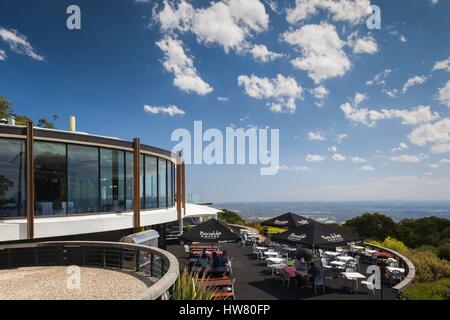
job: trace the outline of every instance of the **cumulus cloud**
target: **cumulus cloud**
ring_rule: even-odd
[[[204,8],[195,9],[187,2],[183,0],[174,5],[165,0],[163,9],[157,14],[156,18],[163,32],[193,32],[199,42],[207,44],[219,44],[227,53],[231,50],[241,51],[248,47],[248,43],[247,39],[254,34],[267,30],[269,23],[269,17],[262,2],[258,0],[249,0],[243,1],[237,0],[217,1]]]
[[[408,149],[409,147],[406,143],[402,142],[401,142],[398,147],[396,147],[391,150],[392,152],[396,152],[401,151],[405,149]]]
[[[335,137],[335,141],[339,144],[343,142],[342,141],[348,138],[348,134],[340,133],[342,134],[337,134],[336,139]]]
[[[450,79],[443,87],[438,90],[438,93],[437,98],[439,102],[448,106],[449,108],[450,106]]]
[[[360,23],[372,12],[369,10],[370,4],[370,0],[296,0],[294,8],[288,9],[286,18],[289,24],[295,24],[304,20],[308,19],[317,14],[319,10],[327,10],[331,15],[333,20],[347,22],[353,25]]]
[[[322,107],[329,94],[329,90],[323,85],[319,85],[321,86],[315,87],[315,88],[310,90],[315,99],[315,103],[318,107]]]
[[[340,39],[335,27],[336,26],[324,22],[317,24],[306,25],[296,30],[284,32],[281,37],[284,41],[298,49],[300,53],[300,57],[291,60],[292,65],[297,69],[303,70],[307,72],[309,77],[314,80],[315,83],[319,83],[324,80],[344,75],[350,69],[351,64],[343,49],[346,43]]]
[[[374,76],[375,77],[371,80],[369,80],[365,83],[370,86],[373,85],[380,85],[384,86],[386,84],[385,80],[392,72],[392,70],[390,69],[386,69]]]
[[[325,141],[326,139],[325,135],[321,132],[309,132],[308,135],[308,140],[313,141]]]
[[[186,112],[182,110],[181,109],[174,105],[170,105],[166,107],[161,106],[157,106],[145,105],[144,107],[144,111],[153,114],[158,114],[162,113],[163,114],[167,114],[170,116],[182,115]]]
[[[450,143],[442,143],[444,144],[439,144],[433,145],[430,149],[430,151],[436,154],[449,153],[450,153]]]
[[[195,67],[194,66],[192,58],[188,57],[185,52],[181,41],[168,36],[155,44],[162,50],[164,54],[163,65],[165,70],[174,74],[175,78],[174,77],[173,85],[186,92],[194,92],[200,95],[205,95],[213,91],[213,88],[200,77]]]
[[[345,161],[346,159],[346,157],[340,154],[336,153],[334,155],[333,153],[332,159],[335,161]]]
[[[402,89],[403,94],[404,93],[408,91],[408,89],[414,86],[422,84],[425,82],[426,82],[427,78],[426,76],[416,76],[409,78],[404,85]]]
[[[325,160],[326,158],[322,156],[318,155],[314,155],[308,154],[306,157],[306,161],[309,162],[321,162]]]
[[[414,129],[408,136],[409,140],[414,144],[421,146],[423,146],[429,143],[432,144],[441,144],[450,142],[450,118],[446,118],[439,121],[433,123],[429,123],[423,124]]]
[[[29,42],[28,43],[27,37],[21,34],[17,30],[11,29],[7,29],[0,26],[0,38],[7,43],[12,51],[19,54],[27,56],[35,60],[39,61],[43,61],[45,60],[44,56],[38,54]],[[3,59],[0,58],[0,60],[4,60],[6,57],[4,51],[0,56],[3,56]]]
[[[353,104],[348,102],[341,105],[340,107],[346,118],[352,122],[357,123],[364,124],[371,127],[375,125],[377,121],[388,119],[393,119],[397,118],[402,120],[401,124],[406,125],[415,125],[430,122],[441,118],[437,112],[433,112],[429,106],[422,106],[420,105],[412,109],[391,109],[371,110],[367,108],[358,106],[357,101],[358,101],[356,95]]]
[[[373,54],[377,52],[378,52],[378,46],[376,41],[373,37],[369,35],[355,40],[350,37],[349,38],[349,44],[355,54]]]
[[[411,155],[403,154],[403,155],[388,157],[387,158],[387,159],[395,162],[412,163],[417,163],[421,161],[426,158],[422,155],[416,156],[418,155]]]
[[[373,166],[369,165],[365,165],[361,167],[361,170],[366,171],[375,171],[375,168]]]
[[[350,158],[353,163],[365,163],[368,161],[363,158],[356,156],[354,156]]]
[[[249,96],[258,99],[274,100],[273,102],[269,102],[268,105],[273,112],[282,112],[287,111],[294,114],[296,110],[296,99],[302,98],[303,87],[292,77],[286,77],[280,74],[275,78],[260,77],[253,75],[249,76],[245,75],[240,75],[238,78],[238,86],[244,88],[244,92]]]
[[[258,61],[263,62],[268,62],[282,57],[283,55],[282,54],[273,52],[268,49],[265,45],[260,44],[258,45],[254,45],[250,51],[249,51],[253,58]]]
[[[450,72],[450,55],[447,59],[440,61],[436,62],[432,70],[432,71],[441,70],[445,70],[449,72]]]
[[[337,147],[336,146],[332,146],[328,148],[328,151],[335,153],[337,153]]]
[[[0,60],[3,61],[5,60],[7,56],[4,50],[0,50]]]

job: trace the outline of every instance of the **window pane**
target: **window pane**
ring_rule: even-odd
[[[145,208],[157,208],[157,158],[150,156],[145,156]]]
[[[129,152],[126,152],[126,210],[133,210],[133,194],[134,190],[133,177],[133,153]]]
[[[35,193],[36,209],[35,213],[37,216],[60,215],[65,215],[67,211],[67,183],[66,148],[66,144],[41,142],[35,142]]]
[[[100,196],[101,212],[120,212],[124,211],[125,202],[124,200],[125,196],[124,153],[123,151],[104,149],[100,149]]]
[[[166,198],[167,192],[166,188],[167,184],[166,161],[166,160],[162,159],[159,159],[158,164],[159,184],[159,190],[158,188],[159,194],[159,207],[164,208],[162,207],[167,207],[167,202],[166,204],[167,196]]]
[[[99,212],[98,208],[99,194],[98,195],[99,183],[98,148],[72,145],[68,145],[68,175],[69,179],[68,188],[68,213],[80,213]]]
[[[25,200],[25,145],[22,140],[6,139],[0,139],[0,217],[11,217],[24,216],[25,214],[24,208]]]

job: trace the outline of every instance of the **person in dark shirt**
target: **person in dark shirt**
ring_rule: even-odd
[[[217,252],[213,252],[212,256],[213,258],[213,266],[214,268],[218,268],[223,267],[222,259],[217,254]]]

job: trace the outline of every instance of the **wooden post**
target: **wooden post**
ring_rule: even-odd
[[[25,147],[26,151],[25,180],[26,212],[27,226],[27,239],[30,240],[34,239],[34,187],[34,158],[33,154],[34,134],[33,122],[27,122],[26,129],[26,140]]]
[[[182,162],[180,155],[177,155],[176,172],[176,205],[177,215],[177,219],[180,220],[182,219],[182,214],[181,212],[182,204],[181,195],[182,197],[181,186],[181,178],[182,180],[181,173],[181,160]]]
[[[140,228],[140,158],[141,160],[140,153],[140,139],[136,137],[133,141],[133,186],[134,190],[133,197],[134,220],[133,218],[134,224],[134,228]]]
[[[185,172],[185,164],[186,163],[182,162],[181,167],[182,176],[181,177],[182,181],[181,186],[182,206],[183,210],[183,216],[187,215],[186,214],[186,195],[185,190],[186,192]]]

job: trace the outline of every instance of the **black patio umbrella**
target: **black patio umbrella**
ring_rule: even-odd
[[[290,212],[283,214],[274,218],[266,220],[261,223],[262,226],[278,227],[283,228],[294,228],[302,226],[307,225],[314,222],[314,220],[300,216],[291,212]]]
[[[270,238],[274,242],[306,246],[310,248],[319,247],[335,247],[350,242],[359,241],[364,240],[360,237],[352,234],[341,230],[341,229],[325,224],[315,222],[280,233],[274,235]]]
[[[210,220],[195,226],[181,236],[183,240],[194,242],[208,242],[231,241],[238,241],[240,238],[240,236],[234,232],[224,224],[215,219],[210,219]]]

